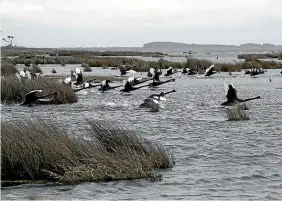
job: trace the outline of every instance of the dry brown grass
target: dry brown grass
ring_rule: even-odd
[[[18,103],[23,101],[25,97],[25,94],[33,90],[40,89],[44,90],[43,91],[42,95],[45,95],[57,92],[57,95],[53,97],[55,98],[49,103],[52,104],[57,104],[72,103],[77,102],[77,98],[73,90],[70,88],[64,85],[53,79],[38,79],[22,81],[22,83],[16,76],[12,75],[9,75],[11,76],[7,76],[3,79],[1,79],[1,103]]]
[[[119,180],[145,178],[156,178],[153,169],[172,167],[173,163],[172,157],[161,145],[147,140],[138,136],[135,132],[103,124],[95,121],[88,121],[89,128],[88,135],[80,138],[74,138],[61,126],[54,126],[51,122],[23,120],[13,122],[7,121],[1,121],[2,130],[1,135],[2,140],[1,155],[2,180],[52,180],[64,184],[73,184],[81,182],[85,182]]]

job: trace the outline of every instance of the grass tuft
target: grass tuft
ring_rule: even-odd
[[[173,166],[173,160],[171,155],[160,145],[140,137],[134,132],[129,130],[94,121],[88,121],[89,128],[87,138],[74,138],[61,126],[55,126],[50,122],[40,121],[21,120],[13,122],[7,121],[1,121],[1,134],[2,144],[1,171],[2,180],[51,180],[56,181],[62,184],[74,184],[82,182],[108,181],[117,180],[123,180],[145,178],[159,179],[159,175],[154,173],[154,169],[165,168],[169,168]]]
[[[248,120],[250,119],[249,116],[246,111],[247,107],[245,104],[239,104],[232,107],[228,108],[227,109],[227,113],[228,121],[233,121]]]
[[[25,94],[33,90],[40,89],[44,90],[43,91],[42,95],[45,95],[57,92],[58,93],[50,103],[51,104],[59,104],[72,103],[77,102],[77,98],[74,92],[71,88],[67,87],[55,80],[46,78],[47,79],[40,79],[28,80],[20,82],[20,81],[16,76],[12,75],[8,76],[7,76],[3,79],[1,79],[1,103],[17,103],[22,102],[25,98]]]

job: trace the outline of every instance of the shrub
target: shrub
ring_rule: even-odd
[[[25,94],[33,90],[40,89],[44,90],[43,91],[42,95],[45,95],[50,94],[56,92],[58,93],[50,103],[51,104],[60,104],[77,102],[77,98],[73,90],[70,88],[66,86],[61,83],[58,83],[58,81],[46,78],[47,79],[39,79],[22,81],[22,83],[16,76],[12,75],[8,76],[3,79],[1,79],[1,102],[4,103],[17,103],[22,102],[25,98]]]
[[[138,136],[135,132],[117,127],[113,127],[106,124],[93,121],[88,121],[88,135],[78,138],[73,137],[60,125],[56,126],[51,122],[23,120],[18,120],[14,122],[8,121],[1,121],[1,126],[2,130],[1,135],[2,144],[1,149],[1,172],[2,180],[52,180],[64,184],[75,184],[81,182],[89,182],[118,180],[148,178],[157,178],[153,171],[155,169],[172,167],[173,163],[172,157],[161,145],[149,141]]]
[[[250,119],[246,111],[247,108],[245,104],[240,105],[239,103],[238,105],[232,106],[234,107],[227,108],[227,116],[229,121],[235,121],[244,120],[248,120]]]

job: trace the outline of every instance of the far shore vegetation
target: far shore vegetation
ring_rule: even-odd
[[[171,66],[177,69],[187,68],[198,71],[208,68],[212,63],[211,61],[204,59],[199,59],[188,57],[187,58],[186,62],[174,62],[163,59],[163,53],[145,53],[135,52],[137,57],[139,55],[153,57],[157,55],[160,59],[157,61],[146,61],[141,58],[143,57],[137,58],[132,57],[134,52],[103,52],[77,51],[61,51],[57,52],[14,52],[4,53],[2,60],[8,61],[14,64],[26,64],[26,67],[30,65],[35,67],[39,64],[60,64],[64,66],[68,64],[78,64],[84,68],[84,72],[90,72],[92,67],[114,68],[118,69],[122,65],[131,66],[133,70],[141,72],[146,72],[151,68],[159,68],[166,69]],[[282,62],[273,61],[274,58],[281,58],[282,54],[276,53],[278,54],[253,54],[240,55],[237,57],[243,58],[242,62],[232,63],[215,63],[215,70],[223,72],[239,72],[245,69],[257,68],[272,69],[282,68]],[[261,58],[273,58],[267,60],[259,59]],[[16,71],[11,68],[11,72]],[[1,73],[7,73],[5,71]]]
[[[142,137],[136,132],[123,127],[114,126],[106,122],[99,122],[89,119],[85,135],[77,134],[76,131],[70,131],[60,124],[43,120],[20,119],[15,121],[9,120],[1,120],[1,186],[26,183],[36,183],[53,182],[66,185],[84,182],[92,182],[122,180],[142,179],[161,180],[161,175],[155,170],[173,167],[174,161],[170,152],[157,142],[150,141]]]

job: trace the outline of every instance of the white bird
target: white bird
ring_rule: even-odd
[[[155,69],[151,67],[149,70],[149,72],[153,75],[155,73]]]
[[[42,93],[43,90],[35,90],[31,91],[25,95],[25,99],[23,103],[19,104],[22,106],[22,105],[26,105],[33,106],[31,105],[37,102],[48,102],[52,100],[53,98],[54,97],[47,99],[46,97],[53,95],[57,95],[57,93],[53,93],[43,96],[37,96],[38,93]]]
[[[20,76],[23,77],[27,77],[26,73],[22,70],[20,72]]]
[[[64,79],[62,83],[68,86],[71,86],[72,84],[71,80],[72,81],[71,77],[68,77]]]

